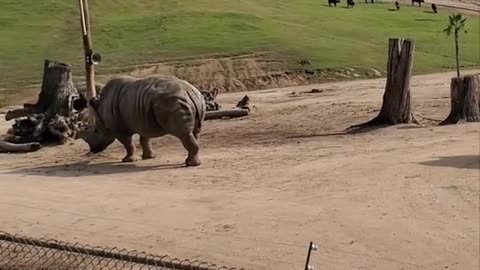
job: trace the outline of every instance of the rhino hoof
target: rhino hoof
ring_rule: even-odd
[[[122,162],[126,162],[124,163],[130,162],[134,162],[137,160],[133,157],[126,157],[124,158],[123,158]]]
[[[152,159],[156,157],[156,155],[151,153],[149,154],[144,154],[142,155],[142,159],[146,160],[147,159]]]
[[[192,167],[201,165],[201,163],[199,159],[197,158],[199,157],[194,157],[196,158],[190,158],[192,159],[187,158],[185,162],[187,167]]]

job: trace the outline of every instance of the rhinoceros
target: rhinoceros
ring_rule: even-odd
[[[117,139],[126,148],[126,154],[122,162],[134,162],[135,147],[132,141],[132,136],[136,134],[140,135],[140,143],[143,151],[142,158],[146,159],[155,158],[150,142],[150,138],[160,137],[169,134],[180,139],[184,147],[189,152],[185,162],[187,166],[197,166],[201,164],[199,157],[199,136],[206,111],[206,104],[200,91],[188,82],[172,76],[156,75],[140,78],[123,75],[111,79],[105,84],[99,97],[95,97],[89,100],[90,105],[95,113],[95,124],[94,128],[82,136],[89,146],[92,153],[98,153],[103,151]]]

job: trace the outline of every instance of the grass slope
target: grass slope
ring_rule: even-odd
[[[437,71],[454,64],[453,40],[447,38],[441,31],[447,23],[447,11],[440,9],[439,14],[427,13],[429,7],[402,6],[400,12],[389,11],[394,5],[390,3],[367,5],[359,1],[354,9],[346,9],[344,1],[336,8],[329,8],[326,0],[161,0],[90,0],[94,48],[104,56],[104,62],[97,70],[104,73],[110,67],[162,60],[167,57],[193,56],[212,53],[238,53],[269,49],[296,58],[306,58],[319,67],[374,67],[384,70],[387,42],[388,37],[410,37],[416,39],[415,73]],[[77,77],[83,70],[81,41],[77,0],[0,0],[0,71],[3,76],[0,88],[11,89],[41,79],[43,60],[49,58],[73,63]],[[461,36],[461,51],[462,65],[480,64],[480,17],[468,17],[469,34]]]

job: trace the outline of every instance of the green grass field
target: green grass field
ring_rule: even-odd
[[[374,67],[384,71],[386,60],[387,38],[392,37],[407,37],[416,39],[415,73],[439,71],[454,64],[453,40],[446,37],[442,31],[447,23],[449,13],[441,8],[439,14],[428,13],[430,7],[420,7],[403,6],[399,12],[388,11],[394,7],[392,3],[366,5],[360,0],[354,9],[344,8],[345,0],[336,8],[329,8],[326,0],[146,0],[90,0],[93,44],[96,50],[102,54],[104,61],[97,69],[99,73],[106,72],[110,67],[157,61],[167,58],[193,56],[215,53],[238,53],[269,50],[297,59],[307,58],[317,67]],[[9,89],[18,87],[41,79],[43,61],[46,57],[74,64],[76,76],[82,73],[82,48],[77,0],[0,0],[0,70],[2,77],[0,88]],[[461,60],[464,65],[480,64],[480,17],[468,17],[469,34],[461,36]]]

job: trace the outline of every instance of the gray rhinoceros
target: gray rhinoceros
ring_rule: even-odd
[[[206,105],[203,97],[199,90],[186,81],[172,76],[155,75],[143,78],[136,78],[129,76],[120,76],[109,80],[103,88],[99,97],[92,98],[89,103],[95,113],[95,128],[82,136],[88,144],[92,153],[98,153],[106,149],[116,139],[122,143],[127,153],[122,162],[134,162],[135,147],[132,141],[133,134],[140,134],[140,142],[143,152],[142,159],[155,158],[150,142],[150,138],[158,137],[170,134],[180,139],[183,145],[188,152],[188,156],[185,162],[187,166],[197,166],[201,163],[198,155],[199,149],[199,135],[206,111]]]

